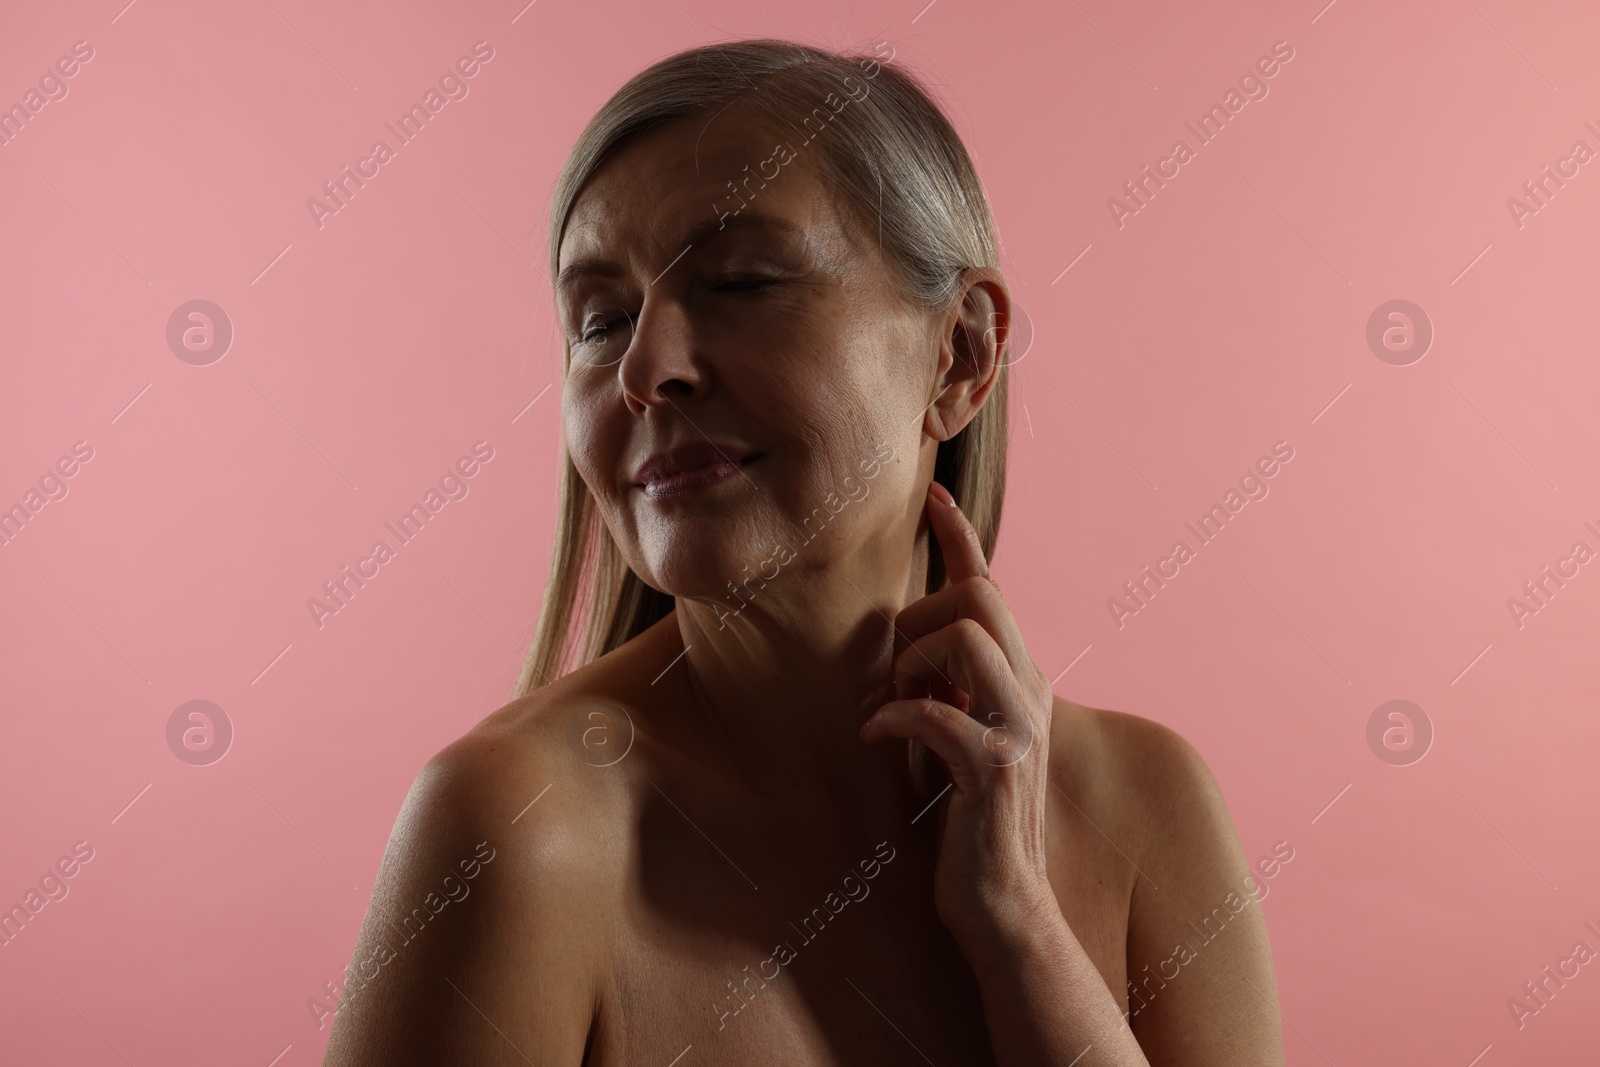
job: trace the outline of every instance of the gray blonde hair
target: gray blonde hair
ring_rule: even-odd
[[[876,218],[883,257],[902,296],[931,313],[947,310],[960,290],[965,269],[1000,266],[987,198],[962,141],[917,77],[873,54],[832,52],[787,40],[753,39],[694,48],[666,57],[634,76],[605,103],[585,127],[564,164],[553,193],[548,234],[549,275],[557,276],[559,249],[570,211],[586,181],[621,144],[655,126],[689,114],[712,116],[736,101],[803,135],[803,125],[821,114],[826,132],[814,147],[814,162],[864,233]],[[620,646],[674,610],[675,598],[645,584],[626,564],[563,442],[558,514],[549,578],[533,640],[512,694],[514,700]],[[992,559],[1002,509],[1007,449],[1007,376],[1004,357],[991,394],[967,426],[937,447],[934,479],[949,489],[979,533],[985,559]],[[817,106],[850,80],[870,79],[872,89],[846,109]],[[930,538],[927,593],[943,588],[947,576],[937,543]],[[571,367],[567,346],[562,366]]]

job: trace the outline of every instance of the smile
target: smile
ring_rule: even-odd
[[[711,487],[737,475],[742,469],[761,459],[763,455],[757,454],[737,463],[720,460],[713,463],[653,479],[642,484],[641,487],[646,497],[656,500],[684,496]]]

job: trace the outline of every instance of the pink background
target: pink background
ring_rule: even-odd
[[[862,49],[881,38],[939,89],[990,190],[1012,289],[1037,329],[1034,346],[1014,369],[1013,472],[995,569],[1036,656],[1063,696],[1167,722],[1200,748],[1224,789],[1251,859],[1285,839],[1296,849],[1267,898],[1290,1064],[1552,1064],[1594,1059],[1600,978],[1589,966],[1519,1031],[1505,1002],[1600,923],[1595,706],[1600,564],[1589,564],[1519,629],[1506,602],[1599,524],[1595,249],[1600,162],[1591,162],[1519,228],[1506,202],[1600,123],[1599,19],[1591,5],[1478,0],[1201,5],[890,3],[675,3],[243,4],[112,2],[16,8],[0,38],[0,105],[20,99],[80,39],[95,55],[0,153],[5,230],[0,506],[10,507],[81,439],[94,454],[0,554],[2,905],[9,906],[80,839],[96,854],[0,956],[0,1061],[39,1064],[316,1064],[328,1039],[305,1004],[346,965],[396,810],[422,762],[504,701],[534,623],[549,559],[559,430],[559,352],[541,260],[548,195],[566,149],[605,96],[654,59],[710,39],[773,35]],[[305,604],[480,439],[495,450],[469,488],[319,631]],[[319,230],[305,204],[480,39],[495,50],[468,88]],[[1120,630],[1106,604],[1280,439],[1295,449],[1270,486]],[[1121,229],[1106,204],[1178,138],[1280,39],[1295,57]],[[224,760],[193,767],[167,747],[168,717],[193,698],[221,705],[236,733]],[[1426,759],[1394,767],[1368,748],[1367,719],[1391,698],[1419,704],[1436,732]],[[1367,347],[1367,318],[1392,298],[1420,304],[1437,333],[1423,359],[1398,367]],[[223,359],[195,367],[167,347],[167,319],[190,299],[215,301],[236,331]]]

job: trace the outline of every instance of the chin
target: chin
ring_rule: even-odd
[[[726,602],[736,608],[740,603],[735,590],[747,601],[759,594],[764,580],[771,581],[780,573],[779,560],[791,558],[777,546],[785,542],[770,537],[759,538],[741,528],[746,524],[710,517],[706,523],[689,522],[671,532],[671,543],[648,552],[648,564],[634,569],[655,588],[674,596]]]

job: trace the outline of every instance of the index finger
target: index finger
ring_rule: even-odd
[[[979,535],[946,488],[935,480],[930,485],[926,509],[932,531],[937,539],[951,585],[973,577],[990,578],[988,564],[983,552]]]

